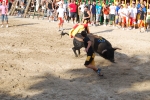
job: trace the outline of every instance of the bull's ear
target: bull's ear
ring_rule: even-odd
[[[105,48],[102,52],[102,54],[108,50],[106,49]]]
[[[121,49],[116,47],[117,48],[113,48],[114,51],[118,49],[118,50],[122,50]]]

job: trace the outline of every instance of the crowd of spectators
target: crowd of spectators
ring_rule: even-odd
[[[66,22],[71,22],[72,24],[79,23],[84,23],[85,21],[87,22],[89,26],[96,26],[100,25],[118,27],[118,28],[122,28],[122,30],[126,30],[135,29],[136,27],[140,29],[140,32],[142,27],[146,30],[150,25],[150,4],[145,1],[141,0],[141,2],[137,0],[137,2],[133,0],[129,3],[130,2],[125,3],[124,0],[120,2],[117,0],[114,2],[107,2],[104,0],[101,2],[98,1],[100,0],[95,1],[93,0],[91,3],[91,0],[87,1],[88,0],[79,2],[74,0],[66,0],[68,1],[61,0],[57,2],[52,0],[32,0],[30,6],[30,11],[34,10],[42,12],[42,18],[43,20],[46,16],[49,23],[50,22],[59,21],[59,25],[60,25],[63,26],[63,23]],[[28,2],[25,0],[18,0],[16,8],[19,7],[22,9],[17,11],[17,15],[23,16],[25,8],[26,8]],[[10,8],[9,6],[13,4],[9,3],[7,4],[9,4],[8,8]],[[4,19],[5,15],[4,17],[2,13],[2,18]],[[0,6],[0,11],[2,10]],[[59,26],[59,30],[60,30],[60,26]],[[60,9],[61,7],[61,11]]]

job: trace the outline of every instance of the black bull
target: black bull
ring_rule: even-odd
[[[113,48],[110,42],[108,41],[104,38],[103,37],[94,35],[90,33],[89,35],[88,33],[88,36],[90,39],[92,43],[92,47],[96,53],[97,53],[102,57],[112,62],[115,62],[114,57],[114,52],[116,49],[120,49],[118,48]],[[84,48],[84,43],[79,41],[74,38],[73,41],[73,43],[74,47],[72,48],[74,52],[76,57],[78,57],[77,53],[76,52],[77,49],[78,51],[79,56],[80,54],[80,50],[83,46]],[[81,34],[79,33],[75,35],[76,37],[81,38],[82,38]]]

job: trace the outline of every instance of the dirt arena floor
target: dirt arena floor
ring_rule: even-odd
[[[113,47],[118,47],[122,49],[115,52],[115,59],[116,63],[111,63],[97,55],[95,59],[97,67],[98,65],[102,70],[104,77],[99,77],[99,76],[91,70],[84,67],[84,63],[86,56],[83,48],[81,51],[81,57],[76,58],[72,50],[73,45],[72,43],[72,39],[66,35],[61,39],[57,27],[57,22],[49,22],[45,20],[41,20],[29,18],[21,18],[9,17],[10,27],[8,28],[0,28],[0,100],[150,100],[150,31],[147,33],[138,33],[138,30],[122,30],[111,27],[97,26],[99,27],[90,26],[90,32],[104,37],[112,43]],[[70,23],[65,23],[64,26],[66,33],[74,26]]]

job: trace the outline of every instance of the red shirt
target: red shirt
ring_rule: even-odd
[[[70,12],[77,12],[77,5],[75,3],[71,3],[69,4]]]

